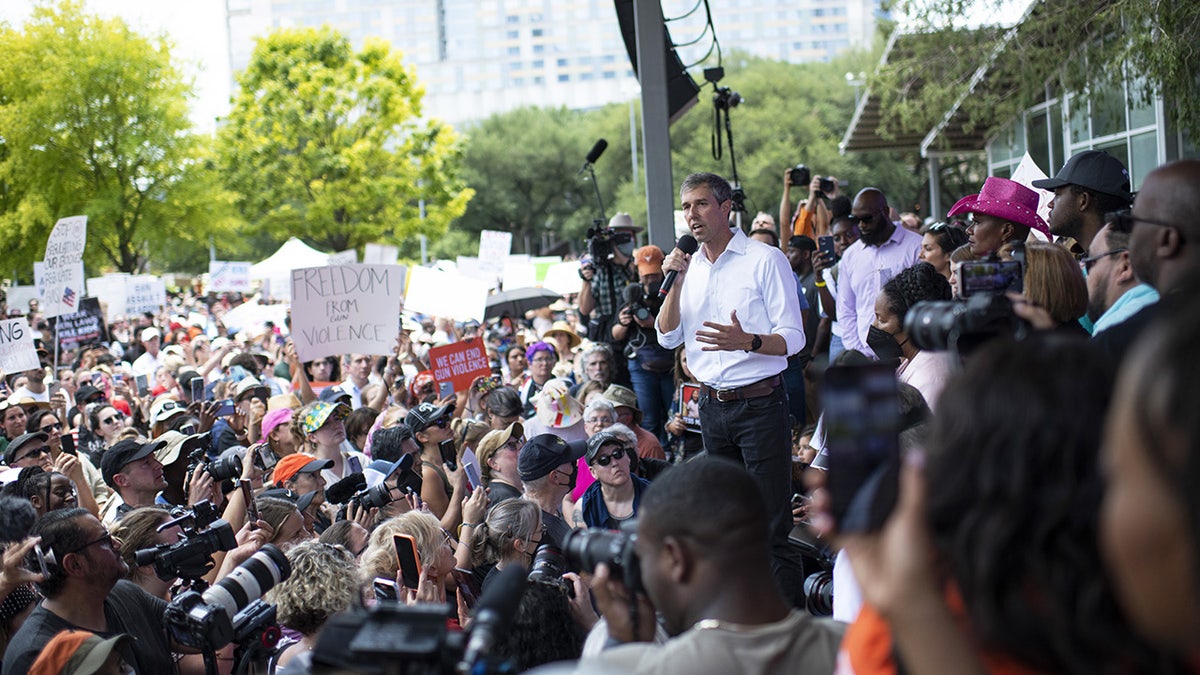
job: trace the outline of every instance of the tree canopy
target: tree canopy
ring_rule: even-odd
[[[199,145],[191,133],[187,107],[190,89],[173,63],[166,40],[139,35],[123,22],[84,14],[78,0],[69,0],[55,6],[39,5],[24,28],[0,27],[0,159],[0,242],[15,273],[31,277],[31,263],[42,259],[47,236],[58,217],[82,214],[88,215],[88,240],[84,260],[90,266],[111,266],[130,273],[146,267],[148,251],[181,242],[203,242],[210,233],[232,224],[222,216],[220,191],[207,179]]]
[[[250,231],[278,241],[295,235],[325,250],[355,249],[372,242],[394,242],[418,233],[440,235],[464,210],[473,193],[458,179],[460,151],[455,133],[439,121],[420,121],[422,90],[413,72],[384,41],[370,40],[357,52],[346,37],[328,28],[278,30],[259,40],[248,67],[238,78],[239,87],[231,112],[219,131],[220,166],[229,190],[237,194],[236,204]]]

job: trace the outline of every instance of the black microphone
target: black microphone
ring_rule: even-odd
[[[690,234],[684,234],[677,240],[676,249],[686,254],[690,255],[695,253],[698,247],[698,243],[694,236]],[[670,270],[666,274],[659,291],[659,298],[665,298],[669,292],[675,281],[677,274],[677,270]]]
[[[507,565],[483,594],[476,609],[470,637],[462,659],[458,665],[458,672],[469,673],[479,659],[491,650],[496,640],[508,627],[515,615],[528,584],[526,571],[522,565]]]
[[[29,534],[37,517],[36,511],[29,500],[10,496],[0,497],[0,542],[19,542],[25,539]]]
[[[336,504],[346,503],[352,496],[366,487],[365,475],[361,472],[356,472],[334,483],[327,488],[325,492],[326,501]]]
[[[593,146],[586,156],[584,165],[581,168],[579,173],[581,174],[587,170],[589,166],[595,163],[604,152],[608,145],[606,140],[601,137]]]

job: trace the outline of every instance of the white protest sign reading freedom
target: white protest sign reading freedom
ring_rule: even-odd
[[[48,239],[43,262],[42,282],[43,286],[42,311],[47,318],[77,312],[79,298],[83,297],[84,280],[80,263],[86,243],[87,216],[74,216],[58,220]]]
[[[414,267],[411,272],[408,289],[405,300],[405,310],[410,312],[450,318],[460,321],[474,320],[483,322],[489,288],[487,283],[457,273],[442,271],[425,267]]]
[[[33,339],[33,333],[26,319],[22,317],[0,321],[0,368],[6,373],[13,373],[31,370],[39,368],[40,364]]]
[[[379,355],[392,353],[398,332],[404,270],[401,266],[353,264],[316,267],[293,270],[291,277],[292,337],[300,360],[307,361],[326,356],[356,353]]]
[[[213,292],[250,292],[250,269],[253,263],[247,262],[220,261],[213,261],[209,262],[209,279],[207,290]]]

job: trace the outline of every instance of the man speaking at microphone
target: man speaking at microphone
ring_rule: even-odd
[[[663,282],[667,292],[656,322],[659,343],[670,350],[685,344],[688,367],[701,383],[700,415],[703,444],[710,454],[728,457],[743,464],[762,490],[771,518],[772,568],[786,595],[793,598],[802,597],[803,576],[799,561],[788,555],[787,540],[791,527],[791,440],[787,394],[780,374],[787,368],[787,357],[800,351],[805,343],[801,312],[789,263],[781,250],[753,240],[729,225],[732,191],[728,182],[713,173],[689,174],[680,187],[681,207],[691,234],[701,246],[693,256],[675,248],[664,260],[663,271],[675,279]]]

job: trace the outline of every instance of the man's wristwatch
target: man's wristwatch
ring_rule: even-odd
[[[760,349],[763,343],[762,337],[758,334],[754,334],[752,342],[750,348],[746,351],[751,352],[755,352]]]

